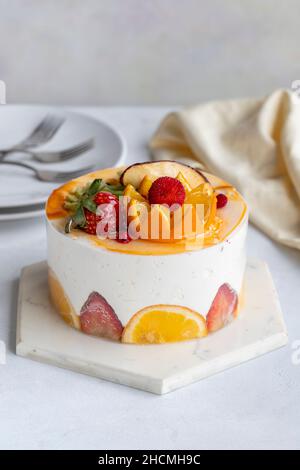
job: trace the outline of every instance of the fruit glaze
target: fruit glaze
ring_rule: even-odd
[[[143,344],[156,344],[201,338],[223,327],[238,315],[246,260],[245,244],[248,224],[247,204],[235,188],[218,177],[177,162],[162,161],[135,164],[127,168],[116,168],[97,171],[68,182],[54,191],[49,197],[46,208],[47,222],[49,280],[50,296],[57,311],[69,325],[87,334],[124,343]],[[186,214],[190,214],[189,223],[185,222]]]

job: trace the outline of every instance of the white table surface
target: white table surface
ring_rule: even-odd
[[[46,258],[46,238],[43,218],[14,222],[0,222],[0,339],[7,343],[7,364],[0,366],[0,448],[16,449],[195,449],[300,448],[300,366],[292,363],[293,342],[300,339],[300,252],[283,247],[273,242],[250,225],[248,240],[248,252],[250,256],[262,258],[268,262],[277,288],[289,333],[290,342],[288,346],[208,379],[161,397],[15,356],[16,307],[20,269],[24,266]],[[126,138],[128,145],[127,163],[148,159],[146,142],[167,110],[163,108],[80,108],[85,112],[117,126]]]

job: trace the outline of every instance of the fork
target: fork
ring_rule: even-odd
[[[49,141],[55,134],[59,129],[65,120],[63,117],[49,114],[33,129],[29,136],[28,136],[17,144],[8,149],[0,150],[0,159],[4,158],[7,153],[18,151],[22,151],[29,148],[36,147]]]
[[[95,139],[91,138],[74,146],[60,151],[33,151],[30,149],[26,149],[18,150],[18,152],[24,153],[30,155],[36,160],[42,163],[50,163],[61,162],[66,161],[80,155],[85,152],[86,152],[94,147],[94,140]]]
[[[27,163],[22,162],[18,161],[5,161],[0,162],[1,165],[13,165],[22,167],[30,170],[34,172],[37,178],[42,181],[54,182],[58,182],[66,180],[73,179],[83,174],[91,171],[93,167],[91,166],[83,167],[77,170],[72,170],[63,172],[59,171],[51,170],[41,170]]]

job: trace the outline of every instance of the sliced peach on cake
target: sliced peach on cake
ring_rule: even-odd
[[[207,315],[206,320],[208,332],[212,332],[216,331],[232,321],[237,311],[238,301],[238,297],[236,292],[228,283],[224,283],[219,289],[213,301],[209,311]]]
[[[210,183],[202,183],[196,187],[189,192],[187,194],[185,203],[195,204],[198,204],[207,202],[212,196],[214,192],[214,190]]]
[[[125,169],[120,178],[120,182],[125,186],[130,184],[136,188],[138,188],[146,175],[151,181],[163,176],[169,176],[175,178],[180,174],[187,182],[192,189],[204,182],[208,179],[199,171],[187,165],[173,161],[158,161],[156,162],[147,162],[135,164]]]
[[[214,220],[216,215],[217,201],[215,193],[213,187],[208,183],[202,183],[187,194],[187,196],[185,200],[185,204],[203,205],[204,211],[204,225],[207,230]]]
[[[134,239],[141,237],[142,239],[144,231],[146,236],[143,238],[148,238],[148,216],[150,208],[149,204],[145,201],[141,201],[136,199],[130,199],[128,206],[128,232],[131,238]]]
[[[189,183],[187,179],[182,172],[179,172],[177,176],[176,175],[176,179],[180,181],[182,184],[184,188],[186,193],[190,193],[188,192],[192,191],[192,188]]]
[[[61,315],[65,322],[77,329],[80,329],[80,325],[79,318],[74,309],[70,301],[57,277],[51,268],[48,268],[48,283],[50,295],[51,300],[58,313]]]
[[[148,193],[153,182],[153,181],[147,174],[142,180],[138,188],[138,192],[143,196],[147,198],[148,197]]]
[[[194,339],[203,337],[207,335],[206,323],[204,317],[196,312],[186,307],[171,305],[164,305],[154,305],[144,308],[138,312],[130,319],[123,332],[122,337],[122,342],[126,343],[141,344],[156,344],[174,342]]]
[[[198,238],[204,234],[205,224],[205,215],[204,210],[202,205],[196,205],[184,204],[181,211],[175,211],[173,215],[174,225],[174,230],[175,238],[178,238],[178,234],[182,231],[182,238],[186,239],[190,241],[193,239]]]
[[[172,238],[171,227],[171,215],[170,211],[168,207],[160,204],[152,204],[148,219],[148,238],[153,241],[165,241],[169,242]]]
[[[129,184],[125,187],[124,191],[123,196],[132,199],[142,202],[146,202],[146,199],[137,191],[133,185]]]

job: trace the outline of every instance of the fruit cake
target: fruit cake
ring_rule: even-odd
[[[171,342],[201,338],[223,327],[238,315],[246,260],[245,245],[248,221],[247,206],[243,198],[232,185],[213,175],[173,161],[139,163],[125,168],[116,168],[97,171],[68,182],[51,193],[46,206],[47,224],[49,283],[50,298],[57,311],[69,325],[87,334],[124,343],[142,344]]]

